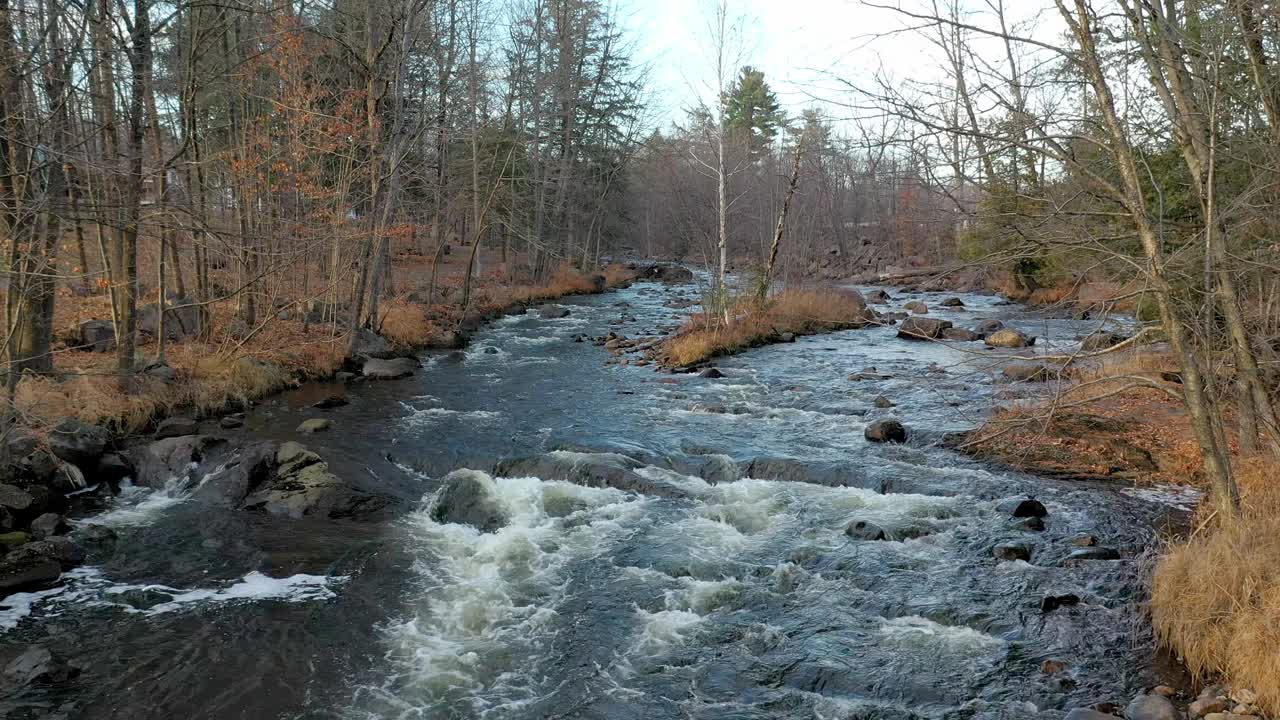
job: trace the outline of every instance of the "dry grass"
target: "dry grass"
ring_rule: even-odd
[[[678,367],[689,367],[717,356],[728,355],[774,341],[782,333],[802,335],[866,325],[865,306],[860,297],[848,292],[833,290],[802,289],[785,291],[770,298],[762,308],[749,301],[740,301],[734,311],[732,320],[726,324],[715,322],[705,314],[695,315],[679,333],[664,343],[660,351],[664,363]]]
[[[428,318],[425,305],[409,302],[406,298],[399,297],[385,301],[382,307],[382,314],[379,327],[381,334],[398,347],[409,348],[424,346],[438,330]]]
[[[1160,640],[1177,651],[1190,671],[1204,678],[1223,675],[1235,685],[1257,691],[1260,707],[1270,715],[1280,714],[1280,483],[1276,483],[1273,467],[1258,461],[1242,462],[1238,474],[1242,497],[1242,513],[1238,519],[1227,521],[1211,516],[1207,503],[1196,520],[1200,531],[1184,542],[1173,546],[1157,563],[1151,601],[1153,623]]]

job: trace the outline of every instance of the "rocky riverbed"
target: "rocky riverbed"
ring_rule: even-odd
[[[859,330],[788,339],[717,363],[713,372],[670,374],[645,365],[645,346],[678,324],[697,288],[668,279],[499,319],[461,348],[365,369],[399,379],[308,385],[227,420],[171,423],[145,442],[118,448],[91,427],[65,426],[57,444],[12,447],[23,473],[48,471],[40,484],[15,474],[0,497],[20,533],[0,563],[11,570],[1,616],[6,712],[15,717],[600,718],[1083,718],[1120,708],[1179,678],[1156,660],[1153,641],[1141,618],[1145,557],[1159,531],[1180,522],[1194,496],[1173,490],[1064,482],[997,470],[939,446],[945,434],[974,427],[993,403],[1043,393],[1045,376],[1006,373],[1010,364],[1039,366],[1036,355],[1077,348],[1095,324],[1033,315],[988,296],[885,293],[868,297],[882,322]]]

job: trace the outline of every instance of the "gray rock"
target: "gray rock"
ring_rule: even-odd
[[[1013,561],[1018,560],[1025,561],[1029,561],[1031,557],[1031,546],[1025,543],[1015,542],[998,543],[992,548],[992,553],[995,558],[1001,561]]]
[[[32,506],[33,498],[31,494],[24,490],[13,485],[5,484],[0,484],[0,507],[15,511],[21,512],[26,510]]]
[[[871,422],[864,431],[864,438],[870,442],[885,443],[902,443],[907,441],[907,429],[898,419],[888,418]]]
[[[360,328],[356,333],[355,341],[352,356],[362,360],[370,358],[388,359],[395,356],[391,344],[386,338],[366,328]]]
[[[327,464],[314,453],[295,442],[286,442],[277,450],[275,459],[277,466],[275,477],[263,483],[242,502],[243,508],[296,519],[304,517],[322,517],[331,519],[368,517],[385,511],[391,503],[388,498],[364,492],[330,472]]]
[[[272,472],[275,467],[278,448],[275,443],[268,441],[258,441],[239,448],[231,459],[223,463],[219,469],[207,475],[193,493],[193,498],[198,501],[229,508],[238,507],[250,493],[270,478]]]
[[[887,535],[882,528],[870,522],[859,520],[850,523],[845,529],[845,535],[858,540],[869,541],[878,541],[887,539]]]
[[[167,338],[175,340],[202,335],[207,327],[209,315],[205,307],[188,298],[178,297],[169,300],[165,303],[164,324],[164,331]],[[138,310],[137,325],[139,332],[153,336],[157,335],[160,316],[158,305],[154,303],[149,303]]]
[[[224,429],[237,429],[243,427],[244,423],[244,419],[241,417],[230,415],[220,418],[219,422],[219,426]]]
[[[864,294],[865,301],[868,303],[879,304],[883,304],[888,303],[891,299],[890,295],[882,289],[878,289]]]
[[[176,416],[164,419],[157,426],[155,433],[155,439],[173,438],[192,435],[199,433],[199,422],[191,418]]]
[[[470,525],[481,532],[493,532],[505,526],[510,521],[507,509],[497,494],[494,482],[488,475],[474,470],[463,469],[453,471],[447,475],[431,506],[430,515],[435,522]]]
[[[1041,517],[1032,516],[1018,519],[1013,525],[1017,529],[1034,532],[1040,532],[1045,530],[1045,523]]]
[[[952,327],[952,323],[949,321],[916,317],[909,317],[902,321],[897,334],[899,338],[918,340],[938,339],[945,330]]]
[[[10,553],[0,559],[0,598],[6,597],[10,594],[49,587],[60,579],[62,571],[61,565],[55,560],[48,558]]]
[[[30,525],[30,535],[37,540],[64,534],[68,531],[69,527],[63,517],[55,513],[44,513],[32,521]]]
[[[974,331],[985,338],[987,336],[1003,329],[1004,325],[1002,321],[994,319],[989,319],[981,322],[974,328]]]
[[[924,302],[917,300],[913,300],[906,303],[903,307],[912,313],[918,315],[923,315],[928,313],[928,307]]]
[[[114,327],[112,322],[107,320],[87,320],[80,323],[76,329],[79,347],[98,353],[105,353],[114,350],[116,345]]]
[[[341,371],[336,373],[334,377],[335,381],[342,384],[349,384],[358,377],[353,373],[349,372]]]
[[[544,319],[556,319],[568,317],[572,312],[567,308],[556,306],[544,306],[539,311],[539,316]]]
[[[100,458],[96,466],[93,476],[95,480],[114,484],[126,477],[133,475],[134,469],[132,465],[123,455],[115,453],[107,453]]]
[[[964,307],[964,303],[957,297],[950,297],[940,302],[940,306],[944,307],[957,308]]]
[[[1182,720],[1181,714],[1168,699],[1158,695],[1150,694],[1144,694],[1134,698],[1124,710],[1124,719],[1129,720]]]
[[[24,558],[42,558],[56,561],[62,570],[68,570],[82,563],[85,557],[85,551],[72,539],[63,535],[30,542],[13,549],[5,556],[5,560],[18,560]]]
[[[951,327],[944,329],[941,335],[942,339],[963,342],[970,342],[984,339],[981,334],[968,329]]]
[[[187,435],[158,440],[132,449],[126,453],[126,457],[134,469],[133,478],[136,484],[156,489],[163,489],[172,479],[181,482],[190,479],[192,465],[200,463],[211,448],[223,443],[222,439],[206,435]]]
[[[699,373],[699,377],[707,379],[719,379],[725,377],[723,373],[717,368],[711,367],[703,370]]]
[[[895,403],[883,396],[877,396],[874,401],[875,408],[886,409],[894,407]]]
[[[413,375],[417,366],[416,361],[411,358],[400,357],[388,359],[372,358],[365,361],[361,371],[363,376],[372,380],[392,380],[407,377]]]
[[[312,404],[312,407],[319,409],[331,409],[344,406],[350,403],[346,396],[334,394],[328,396],[323,399]]]
[[[84,468],[93,468],[110,440],[110,432],[105,428],[70,418],[66,418],[56,424],[49,434],[47,440],[49,449],[56,457]]]

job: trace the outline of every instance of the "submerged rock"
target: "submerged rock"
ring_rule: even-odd
[[[996,559],[1003,561],[1029,561],[1031,557],[1031,546],[1025,543],[1013,542],[1008,543],[999,543],[993,547],[992,553]]]
[[[296,431],[300,433],[311,434],[328,431],[332,426],[332,421],[327,418],[311,418],[305,420],[297,426]]]
[[[469,525],[484,533],[496,531],[509,523],[509,514],[505,505],[497,493],[496,485],[490,476],[476,470],[462,469],[453,471],[447,475],[430,508],[430,516],[434,522]]]
[[[850,523],[845,529],[845,535],[858,540],[871,541],[876,541],[885,540],[887,536],[886,532],[880,527],[867,521],[858,520]]]
[[[545,306],[539,310],[539,316],[544,319],[556,319],[568,317],[571,313],[570,309],[556,306]]]
[[[889,418],[870,423],[864,431],[864,438],[870,442],[887,443],[904,443],[907,439],[907,431],[904,425],[897,419]]]
[[[1047,595],[1041,599],[1040,609],[1042,613],[1049,613],[1061,607],[1072,606],[1077,605],[1080,601],[1079,596],[1069,593],[1061,595]]]
[[[1048,514],[1047,510],[1041,502],[1033,498],[1013,498],[1002,502],[997,505],[997,510],[1017,518],[1045,518]]]
[[[956,328],[947,328],[942,331],[942,338],[947,340],[963,342],[968,342],[977,341],[983,339],[982,335],[974,331],[962,328]]]
[[[77,676],[81,670],[43,646],[35,645],[28,648],[4,666],[3,675],[4,682],[11,687],[24,687],[30,685],[45,685],[62,683]]]
[[[699,373],[699,377],[707,379],[719,379],[725,377],[723,373],[717,368],[711,367],[705,369]]]
[[[1090,560],[1119,560],[1121,556],[1118,550],[1111,548],[1097,546],[1093,547],[1085,547],[1074,550],[1065,558],[1064,562]]]

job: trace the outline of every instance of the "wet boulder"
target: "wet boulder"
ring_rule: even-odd
[[[3,560],[40,559],[47,559],[58,563],[62,570],[68,570],[75,567],[84,562],[86,552],[73,539],[63,536],[57,536],[39,540],[31,541],[11,550]]]
[[[1063,720],[1116,720],[1116,716],[1108,714],[1089,708],[1074,708],[1065,715]]]
[[[99,459],[93,472],[93,476],[96,481],[100,481],[115,485],[125,478],[132,476],[134,469],[132,465],[125,456],[118,453],[106,453]]]
[[[968,342],[981,340],[983,336],[978,333],[968,329],[951,327],[953,328],[945,328],[942,332],[941,337],[946,340],[962,342]]]
[[[1022,348],[1034,345],[1035,341],[1035,337],[1030,337],[1017,330],[1009,328],[1004,328],[988,335],[984,338],[984,342],[989,346],[993,347],[1012,348]]]
[[[1041,532],[1045,530],[1046,525],[1041,517],[1032,516],[1017,519],[1013,524],[1016,529],[1033,532]]]
[[[884,396],[877,396],[873,402],[875,407],[881,409],[886,409],[894,407],[896,404]]]
[[[1048,514],[1047,510],[1041,502],[1033,498],[1013,498],[997,504],[998,511],[1016,518],[1045,518]]]
[[[70,529],[62,515],[54,513],[44,513],[33,520],[30,525],[29,530],[31,537],[38,540],[65,534]]]
[[[80,467],[92,469],[102,455],[110,438],[109,430],[100,426],[90,424],[71,418],[66,418],[56,424],[49,433],[47,441],[49,449],[56,457]]]
[[[131,449],[124,455],[134,470],[133,478],[136,484],[155,489],[163,489],[172,479],[181,482],[189,479],[193,467],[198,466],[210,450],[225,441],[216,437],[205,435],[186,435],[178,437],[165,438]]]
[[[164,419],[157,426],[155,433],[155,439],[171,438],[199,434],[199,422],[192,418],[176,416]]]
[[[14,593],[43,589],[56,584],[61,577],[62,567],[56,560],[37,555],[21,554],[11,552],[0,559],[0,599]]]
[[[871,422],[864,430],[864,436],[867,441],[879,443],[904,443],[907,439],[907,429],[898,419],[888,418]]]
[[[1080,601],[1079,595],[1071,593],[1059,595],[1047,595],[1042,598],[1040,606],[1041,613],[1049,613],[1059,608],[1078,605]]]
[[[965,307],[963,301],[957,297],[951,297],[945,299],[939,303],[941,307],[956,308],[961,308]]]
[[[497,486],[490,476],[476,470],[462,469],[448,473],[430,508],[430,516],[434,522],[469,525],[484,533],[493,532],[509,524],[509,513],[505,504],[497,494]]]
[[[81,321],[76,329],[78,347],[98,353],[107,353],[115,349],[116,343],[114,325],[110,320],[94,320]]]
[[[887,535],[883,528],[864,520],[859,520],[850,523],[845,529],[845,535],[857,540],[870,541],[879,541],[887,539]]]
[[[230,508],[238,507],[250,493],[269,479],[275,467],[278,448],[276,443],[268,441],[254,442],[237,449],[230,459],[225,460],[215,471],[208,474],[192,494],[196,501]]]
[[[16,486],[8,484],[0,484],[0,507],[15,513],[23,513],[32,507],[34,499],[30,493]]]
[[[903,307],[912,313],[918,315],[923,315],[928,313],[928,306],[923,301],[913,300],[906,303]]]
[[[997,560],[1004,561],[1029,561],[1031,557],[1031,547],[1028,543],[1015,542],[997,543],[992,549],[992,554]]]
[[[713,367],[709,367],[701,371],[698,376],[705,379],[718,379],[726,377],[718,368]]]
[[[558,306],[544,306],[539,311],[539,317],[546,319],[558,319],[568,317],[571,313],[570,309]]]
[[[1116,333],[1100,331],[1091,334],[1084,338],[1081,343],[1081,350],[1088,352],[1094,352],[1107,349],[1119,344],[1127,339],[1125,336]]]
[[[1134,698],[1124,710],[1124,719],[1129,720],[1181,720],[1182,716],[1175,706],[1165,697],[1154,694],[1142,694]]]
[[[882,289],[878,289],[876,290],[865,293],[864,298],[867,303],[878,304],[887,304],[891,299],[889,293]]]
[[[972,329],[984,338],[994,333],[1004,329],[1004,323],[996,319],[989,319],[981,322]]]
[[[613,452],[583,452],[564,450],[558,450],[546,454],[501,461],[495,469],[496,474],[506,477],[536,477],[546,480],[560,480],[589,487],[606,487],[643,494],[673,497],[685,497],[688,491],[673,483],[641,475],[635,471],[644,465],[633,458]]]
[[[901,324],[898,330],[897,336],[904,339],[921,340],[931,340],[938,339],[946,329],[953,327],[950,321],[916,317],[907,317]]]
[[[418,363],[411,358],[401,357],[388,359],[370,358],[364,362],[361,372],[364,377],[373,380],[392,380],[407,377],[414,374]]]
[[[390,498],[365,492],[329,471],[328,465],[317,455],[296,442],[285,442],[276,451],[276,473],[246,497],[242,504],[242,508],[290,518],[315,517],[334,519],[347,518],[364,518],[381,514],[391,506]]]

